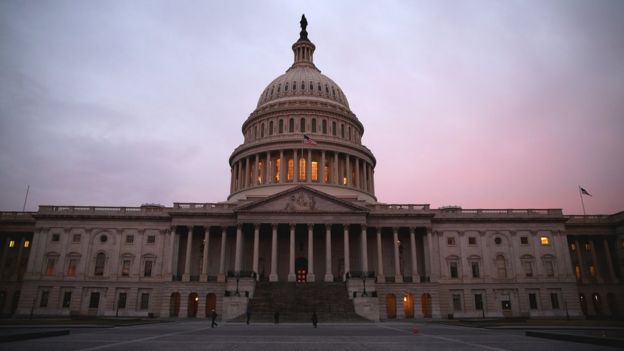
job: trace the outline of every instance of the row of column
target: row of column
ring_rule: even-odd
[[[233,164],[231,172],[231,192],[263,184],[281,184],[291,182],[300,182],[342,185],[357,188],[367,192],[374,193],[374,169],[370,163],[360,158],[347,154],[330,151],[310,149],[279,150],[279,158],[273,157],[270,151],[249,156],[242,158]],[[305,160],[305,175],[300,178],[299,169],[301,160]],[[316,171],[315,181],[312,175],[312,165],[314,161],[318,164]],[[293,161],[293,174],[289,175],[289,161]],[[320,160],[317,158],[320,151]]]
[[[331,224],[325,224],[325,273],[324,280],[330,282],[335,279],[332,273],[332,263]],[[314,249],[313,232],[314,224],[307,224],[308,244],[308,262],[307,281],[312,282],[316,279],[314,271]],[[277,264],[277,236],[278,224],[270,224],[272,228],[270,281],[278,281]],[[295,267],[295,224],[290,224],[289,251],[289,271],[287,279],[292,282],[296,280]],[[393,227],[393,247],[395,279],[397,283],[403,282],[403,277],[400,271],[400,265],[398,231],[399,227]],[[190,281],[190,276],[191,255],[193,238],[193,227],[189,225],[184,268],[184,272],[182,276],[182,281]],[[385,282],[383,271],[383,259],[381,229],[374,227],[377,243],[377,281]],[[236,227],[234,271],[238,274],[241,270],[242,258],[242,225]],[[409,228],[412,272],[412,282],[418,282],[418,270],[416,254],[416,247],[415,228]],[[210,240],[209,227],[204,228],[204,242],[200,281],[207,281],[208,261],[208,251]],[[360,238],[361,242],[361,264],[363,272],[368,273],[367,227],[360,224],[361,230]],[[350,271],[349,225],[344,223],[343,228],[344,265],[345,279]],[[218,282],[225,280],[225,256],[227,227],[222,227]],[[259,245],[259,238],[260,224],[255,224],[254,228],[252,268],[258,278]],[[172,257],[171,264],[172,272],[174,262],[173,257],[175,236],[171,234],[170,244]],[[175,234],[175,226],[171,233]]]
[[[582,255],[581,250],[584,250],[584,246],[581,246],[579,239],[577,237],[574,241],[577,263],[580,270],[578,278],[584,282],[588,282],[592,275],[586,261]],[[588,244],[591,256],[592,266],[594,267],[596,280],[601,283],[605,281],[605,277],[599,268],[598,259],[596,251],[596,239],[592,238],[588,240],[584,240],[584,243]],[[614,268],[609,244],[607,239],[603,237],[602,242],[604,250],[611,282],[618,282],[618,280]]]

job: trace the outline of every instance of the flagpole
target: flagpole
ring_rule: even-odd
[[[22,210],[23,213],[25,210],[26,205],[29,192],[29,187],[31,186],[27,185],[27,189],[24,202]]]
[[[586,213],[584,205],[584,202],[582,196],[582,191],[580,185],[579,187],[579,194],[582,206],[583,214],[585,217]]]

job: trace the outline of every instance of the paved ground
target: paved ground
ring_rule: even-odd
[[[464,327],[431,323],[396,323],[320,324],[318,330],[307,324],[253,324],[248,326],[244,324],[220,324],[218,328],[211,329],[208,321],[203,320],[108,328],[71,328],[71,335],[0,344],[0,350],[147,350],[151,351],[170,350],[319,350],[327,351],[354,350],[487,350],[495,351],[506,350],[564,350],[568,351],[583,350],[615,350],[611,348],[585,344],[526,337],[523,330],[496,330]],[[414,325],[419,332],[414,334]]]

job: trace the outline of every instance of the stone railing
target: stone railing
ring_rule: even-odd
[[[176,202],[173,206],[174,211],[179,209],[184,210],[225,210],[234,208],[238,205],[234,203],[180,203]]]
[[[104,214],[108,215],[113,214],[123,215],[126,214],[130,215],[139,214],[165,213],[167,209],[163,206],[155,205],[147,205],[139,207],[118,207],[96,206],[53,206],[43,205],[39,207],[39,213],[70,214]]]
[[[563,216],[562,209],[463,209],[460,207],[446,207],[438,209],[438,212],[443,215],[460,216],[501,216]]]
[[[380,210],[401,211],[417,211],[430,210],[430,204],[375,204],[371,206],[376,210]]]
[[[568,219],[567,223],[572,224],[593,223],[608,223],[612,220],[612,216],[608,215],[565,215]]]
[[[0,220],[29,220],[33,219],[32,214],[34,213],[32,212],[10,211],[3,211],[1,212],[0,213]]]

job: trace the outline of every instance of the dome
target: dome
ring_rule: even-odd
[[[316,67],[300,65],[295,64],[285,73],[273,80],[264,90],[259,99],[257,107],[273,102],[291,99],[299,99],[303,97],[315,99],[329,100],[344,107],[349,108],[348,102],[346,97],[339,86],[330,78],[322,74]]]

